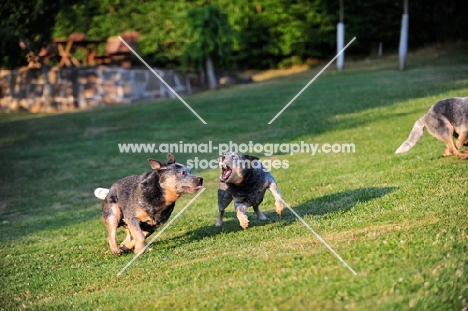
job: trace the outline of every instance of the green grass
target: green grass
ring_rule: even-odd
[[[71,113],[46,115],[6,114],[0,116],[0,222],[2,226],[0,233],[0,309],[93,310],[380,310],[461,310],[468,299],[468,228],[467,161],[441,156],[445,146],[428,134],[407,154],[394,156],[394,151],[407,137],[415,121],[441,98],[468,95],[468,49],[465,44],[448,48],[432,49],[410,54],[407,71],[397,71],[395,57],[350,63],[345,71],[338,73],[331,68],[322,75],[271,125],[266,124],[320,69],[257,84],[234,87],[215,92],[190,96],[185,99],[208,124],[204,125],[177,99]],[[275,216],[273,197],[268,192],[262,207],[269,220],[259,223],[249,208],[251,226],[246,230],[240,229],[232,206],[226,211],[226,223],[220,228],[214,226],[217,215],[217,170],[193,170],[205,179],[206,191],[120,277],[115,276],[134,256],[130,254],[114,257],[108,249],[104,224],[100,220],[100,201],[93,197],[93,188],[110,185],[119,178],[149,170],[147,157],[166,158],[164,154],[119,154],[117,143],[208,142],[290,143],[304,141],[310,143],[354,143],[357,151],[351,154],[275,154],[271,159],[289,160],[290,168],[272,170],[285,199],[343,258],[358,274],[354,276],[286,209],[282,217]],[[175,154],[181,162],[196,157],[211,159],[215,154]],[[194,196],[185,196],[178,201],[174,215]]]

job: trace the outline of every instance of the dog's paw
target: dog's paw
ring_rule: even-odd
[[[135,246],[133,250],[136,255],[143,251],[145,249],[146,243],[144,242],[135,242]]]
[[[444,157],[453,155],[453,152],[448,148],[447,147],[444,151],[443,155]]]
[[[124,253],[128,253],[132,251],[133,250],[129,248],[125,245],[121,245],[120,248],[121,252]]]
[[[280,216],[281,216],[284,209],[284,204],[282,202],[278,202],[276,205],[276,213]]]
[[[113,248],[112,247],[111,252],[116,255],[120,255],[122,252],[122,250],[120,248],[116,247],[117,248]]]
[[[238,213],[237,216],[238,219],[241,227],[244,229],[248,228],[249,222],[247,215],[246,215],[242,213]]]
[[[257,216],[258,220],[262,221],[267,220],[267,218],[263,213],[259,213],[261,214]]]
[[[223,224],[223,220],[224,210],[222,213],[221,211],[217,218],[217,220],[215,226],[219,227],[220,226]]]
[[[135,248],[133,251],[135,255],[141,254],[139,253],[141,252],[145,249],[143,248]]]

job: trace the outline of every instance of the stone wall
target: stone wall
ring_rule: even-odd
[[[51,68],[48,72],[47,76],[49,80],[50,89],[46,87],[45,77],[41,69],[0,70],[0,110],[4,112],[22,110],[34,113],[41,112],[63,111],[102,106],[119,103],[130,103],[140,100],[172,97],[176,97],[149,69],[131,69],[108,67],[101,67],[85,69],[77,68],[67,69]],[[190,79],[172,70],[153,70],[172,88],[181,96],[191,92]]]

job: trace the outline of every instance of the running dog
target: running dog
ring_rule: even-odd
[[[176,200],[183,194],[194,193],[203,187],[203,178],[192,175],[188,168],[176,162],[173,154],[167,154],[167,165],[155,159],[148,159],[153,171],[126,177],[114,183],[110,189],[97,188],[94,193],[97,198],[104,200],[102,207],[102,217],[108,232],[107,240],[112,253],[117,254],[133,250],[136,255],[143,250],[146,244],[145,239],[168,220],[174,208]],[[123,227],[128,235],[118,248],[116,238],[116,231],[118,227]]]
[[[218,158],[218,162],[220,167],[221,172],[218,189],[218,203],[219,215],[215,226],[221,226],[223,222],[223,218],[225,209],[233,199],[240,226],[244,229],[248,228],[249,221],[246,212],[247,208],[252,206],[259,220],[267,220],[266,216],[262,213],[259,207],[263,200],[266,189],[270,190],[275,198],[276,213],[280,216],[284,208],[283,201],[276,182],[272,175],[267,171],[261,163],[258,158],[251,156],[233,152],[228,152]]]
[[[468,153],[461,153],[459,149],[468,144],[468,97],[464,98],[452,98],[444,99],[434,104],[424,116],[417,120],[407,140],[397,149],[395,153],[403,153],[409,150],[420,140],[423,135],[423,128],[426,127],[428,132],[433,136],[442,141],[446,144],[446,148],[443,154],[444,156],[455,155],[462,159],[468,159]],[[455,145],[452,137],[458,138]]]

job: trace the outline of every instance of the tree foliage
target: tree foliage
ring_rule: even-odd
[[[188,24],[186,33],[188,40],[183,51],[182,58],[185,64],[191,64],[194,68],[199,69],[204,67],[200,64],[205,63],[205,72],[207,73],[209,84],[211,89],[217,89],[217,84],[214,69],[214,67],[225,66],[230,64],[232,54],[232,50],[235,34],[229,22],[226,14],[222,12],[217,5],[211,4],[202,8],[195,8],[188,10],[187,14]]]
[[[194,8],[187,11],[187,28],[186,37],[188,41],[185,45],[182,56],[186,63],[192,64],[195,68],[199,69],[203,67],[203,63],[207,57],[211,57],[215,65],[220,66],[229,66],[231,58],[235,33],[228,20],[227,15],[220,10],[218,6],[212,4],[202,8]]]
[[[356,40],[347,52],[362,55],[369,55],[373,47],[381,41],[385,49],[396,53],[398,47],[403,9],[403,0],[358,0],[352,1],[344,0],[344,21],[346,29],[346,41],[356,36]],[[409,0],[409,48],[415,48],[439,42],[447,42],[459,40],[468,40],[468,34],[466,30],[468,26],[468,7],[465,0],[427,0],[423,1]],[[338,12],[338,1],[325,1],[328,12]],[[338,19],[338,14],[336,13],[334,18]]]
[[[61,0],[39,0],[35,1],[25,0],[16,0],[14,1],[3,1],[0,5],[0,66],[10,67],[12,68],[26,64],[25,56],[29,49],[33,50],[37,53],[42,46],[50,40],[54,25],[56,24],[55,18],[59,11],[64,8],[65,1]],[[19,45],[20,40],[28,44],[28,50],[21,49]],[[72,0],[67,3],[74,3]]]
[[[61,0],[17,0],[1,2],[0,32],[2,39],[0,46],[0,65],[19,65],[21,57],[17,43],[20,38],[26,39],[35,46],[48,39],[52,33],[56,37],[67,37],[73,32],[84,32],[87,37],[104,39],[131,30],[140,32],[139,51],[146,60],[159,67],[180,67],[183,53],[191,39],[186,33],[191,24],[186,12],[195,9],[205,7],[214,1],[200,0],[73,0],[69,1]],[[309,58],[330,58],[335,52],[336,36],[335,32],[338,19],[338,0],[216,0],[216,4],[226,15],[228,21],[237,34],[232,50],[234,63],[241,68],[269,68],[289,59],[304,61]],[[358,40],[347,50],[347,55],[368,55],[373,47],[381,41],[384,45],[384,51],[397,51],[403,8],[403,0],[343,0],[346,42],[355,36]],[[468,39],[468,7],[465,0],[427,0],[423,1],[409,1],[409,47],[413,48],[433,43]]]

